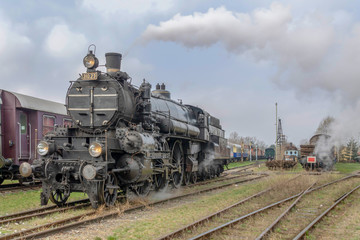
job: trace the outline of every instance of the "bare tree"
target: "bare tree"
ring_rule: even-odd
[[[332,124],[335,120],[336,119],[330,116],[328,116],[324,118],[320,123],[315,133],[316,134],[331,134],[331,126]]]
[[[238,133],[234,131],[235,132],[231,132],[229,138],[229,142],[237,144],[240,144],[241,140],[240,142],[241,139]]]

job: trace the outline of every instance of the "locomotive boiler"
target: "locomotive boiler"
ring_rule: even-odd
[[[90,46],[83,62],[87,70],[76,80],[71,82],[66,97],[67,110],[75,125],[69,127],[57,126],[54,131],[47,134],[37,147],[39,157],[32,164],[24,163],[19,167],[22,176],[42,181],[41,205],[46,205],[49,199],[60,207],[66,202],[71,192],[86,192],[94,209],[103,203],[109,206],[114,204],[119,195],[125,195],[129,190],[141,195],[147,195],[150,191],[163,189],[170,184],[176,188],[183,184],[220,175],[224,169],[224,164],[229,157],[229,151],[220,121],[201,108],[173,101],[164,84],[157,84],[155,90],[151,92],[151,85],[144,80],[139,88],[132,85],[128,74],[120,70],[122,55],[118,53],[106,53],[106,73],[97,69],[99,62]]]

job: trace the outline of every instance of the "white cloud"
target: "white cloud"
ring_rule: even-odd
[[[153,67],[151,64],[147,64],[142,62],[137,58],[131,58],[123,57],[122,64],[121,69],[122,67],[122,71],[126,71],[132,78],[135,83],[139,85],[140,84],[141,84],[143,78],[147,78],[148,75],[149,77],[153,69]]]
[[[3,55],[5,53],[10,54],[12,50],[13,51],[17,49],[25,49],[31,46],[32,43],[30,39],[24,34],[20,32],[16,31],[16,25],[15,25],[9,20],[0,12],[0,50]]]
[[[3,14],[0,9],[0,71],[2,75],[2,80],[0,80],[3,88],[9,88],[10,82],[6,82],[7,77],[12,75],[16,72],[27,70],[29,66],[29,59],[33,51],[33,43],[30,38],[26,34],[26,28],[20,24],[14,23]]]
[[[211,8],[205,13],[196,12],[191,15],[176,15],[167,21],[161,22],[157,25],[149,25],[141,36],[141,41],[146,43],[152,41],[166,41],[178,43],[188,48],[201,47],[208,47],[220,43],[229,52],[236,54],[245,54],[258,61],[267,61],[275,65],[278,73],[271,78],[279,87],[286,89],[294,89],[298,96],[309,94],[318,94],[318,89],[344,101],[353,101],[357,99],[360,82],[358,78],[360,74],[360,51],[357,46],[360,41],[360,23],[354,23],[350,14],[344,11],[338,11],[331,13],[311,12],[304,16],[298,17],[293,16],[290,8],[279,3],[272,3],[269,8],[257,9],[250,13],[241,13],[229,11],[225,7]]]
[[[46,39],[45,44],[45,50],[51,55],[55,57],[61,57],[72,56],[84,50],[84,48],[87,44],[87,39],[83,34],[79,33],[75,33],[70,31],[67,25],[63,24],[58,24],[53,27]]]
[[[103,17],[107,19],[117,14],[121,14],[132,15],[132,14],[139,15],[147,14],[157,12],[164,12],[168,10],[173,7],[174,0],[165,0],[167,1],[159,0],[107,0],[103,1],[93,0],[82,0],[81,6],[88,11],[94,11],[99,13]]]

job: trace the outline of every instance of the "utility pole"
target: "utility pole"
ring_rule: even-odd
[[[277,109],[277,103],[275,103],[276,109],[276,134],[275,149],[275,160],[277,160],[278,146],[278,128],[277,123],[278,125]]]
[[[348,161],[352,162],[353,148],[353,142],[351,138],[350,142],[351,140],[350,144],[351,142],[350,149],[350,160]]]
[[[250,156],[250,161],[252,161],[252,157],[251,148],[251,142],[250,140],[249,147],[249,156],[250,154],[249,158]]]
[[[258,146],[256,144],[256,161],[258,161]]]
[[[241,162],[245,161],[244,160],[244,151],[245,153],[244,148],[244,143],[245,142],[241,141]]]

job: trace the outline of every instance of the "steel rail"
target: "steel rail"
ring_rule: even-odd
[[[195,222],[177,230],[173,232],[162,237],[158,238],[158,240],[163,240],[172,239],[176,237],[181,234],[181,233],[199,225],[200,225],[209,220],[210,220],[215,217],[220,215],[225,212],[246,202],[267,192],[271,189],[270,188],[248,197],[242,200],[215,213],[207,216]]]
[[[23,185],[19,183],[14,183],[12,184],[4,184],[0,185],[0,190],[4,188],[18,187]]]
[[[3,223],[14,221],[13,219],[19,217],[24,217],[28,215],[32,215],[36,213],[43,212],[54,209],[62,209],[55,205],[51,205],[53,206],[42,207],[34,209],[21,212],[18,212],[13,214],[5,215],[0,217],[0,224],[5,224]],[[81,199],[83,200],[79,200],[66,203],[66,207],[72,206],[78,204],[85,203],[89,202],[89,199]],[[8,221],[9,220],[11,221]]]
[[[332,205],[321,214],[315,219],[298,234],[297,236],[293,238],[293,240],[297,240],[303,237],[309,229],[310,230],[315,225],[326,215],[340,203],[346,198],[358,189],[360,188],[360,185],[359,185],[344,195],[339,199]]]
[[[227,207],[201,219],[196,221],[169,234],[163,236],[157,239],[160,240],[171,239],[177,237],[182,233],[186,231],[202,224],[213,218],[222,214],[229,210],[238,206],[248,201],[265,193],[273,189],[269,188],[251,196],[244,199],[232,205]],[[288,183],[296,179],[302,175],[298,175],[287,182]]]
[[[99,221],[105,219],[117,216],[120,213],[117,211],[108,213],[91,219],[83,220],[79,219],[90,216],[96,213],[96,211],[91,212],[68,218],[58,221],[46,224],[29,229],[15,233],[2,236],[0,236],[0,240],[4,240],[13,239],[18,237],[18,239],[30,239],[38,237],[65,230],[66,229],[75,227]],[[146,205],[136,206],[123,211],[123,213],[128,213],[135,210],[139,210],[145,208],[149,206],[153,206],[170,201],[176,200],[195,195],[212,191],[227,187],[236,184],[248,182],[267,177],[267,175],[262,175],[249,179],[245,179],[222,185],[185,194],[172,197],[166,199],[160,200],[150,203]],[[42,229],[46,229],[46,230],[39,232],[35,232]],[[45,228],[53,227],[50,230]],[[76,222],[72,222],[72,221],[80,220]],[[60,225],[64,223],[66,225]]]
[[[234,167],[229,169],[228,167],[225,171],[228,171],[236,169],[241,169],[240,171],[250,168],[251,168],[255,167],[264,163],[264,162],[255,163],[257,162],[254,163],[245,165],[246,166],[242,166]]]
[[[41,212],[36,213],[28,215],[11,218],[4,220],[0,221],[0,225],[3,225],[12,222],[18,222],[18,221],[30,219],[35,217],[39,217],[52,214],[55,213],[65,212],[66,211],[76,209],[83,208],[87,207],[91,205],[90,203],[82,203],[82,204],[71,206],[63,208],[57,208],[52,210]]]
[[[28,183],[27,181],[27,184],[21,183],[20,183],[4,184],[0,185],[0,189],[6,188],[17,187],[21,186],[25,187],[29,187],[34,186],[41,185],[41,182],[34,182]]]
[[[0,185],[0,193],[7,192],[7,191],[22,190],[29,190],[36,189],[42,186],[40,182],[36,182],[36,183],[28,185],[20,184],[21,183],[8,184]]]
[[[204,181],[196,183],[189,185],[185,186],[188,187],[195,187],[203,185],[212,184],[212,183],[221,182],[234,179],[244,177],[250,175],[255,175],[252,173],[243,173],[240,175],[234,176],[232,177],[216,179],[213,179],[209,181]]]
[[[58,206],[54,205],[51,206],[38,208],[31,210],[20,212],[9,215],[0,216],[0,225],[2,225],[11,222],[15,222],[32,218],[37,217],[43,216],[58,212],[63,212],[69,210],[81,208],[83,208],[91,205],[89,201],[89,199],[81,199],[83,200],[79,200],[67,203],[64,207],[60,208]],[[227,178],[218,179],[218,180],[200,182],[199,184],[194,184],[186,186],[184,186],[188,188],[195,187],[201,185],[210,184],[221,181],[226,181],[247,176],[252,174],[245,174],[242,176],[238,176]]]
[[[289,201],[300,196],[302,192],[297,194],[279,201],[252,212],[235,219],[219,226],[200,234],[192,238],[190,238],[190,240],[194,240],[198,239],[207,238],[214,233],[219,231],[225,228],[233,225],[237,223],[242,220],[261,212],[276,206],[280,205],[285,202]],[[357,177],[360,175],[349,175],[349,176],[333,181],[315,188],[313,188],[307,191],[306,194],[320,189],[325,187],[353,177]]]
[[[271,230],[274,229],[274,228],[286,214],[288,214],[290,211],[300,200],[315,184],[314,182],[311,186],[310,186],[304,191],[302,193],[281,215],[272,223],[255,239],[258,240],[264,239],[265,236],[270,233]]]

